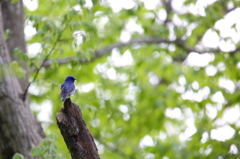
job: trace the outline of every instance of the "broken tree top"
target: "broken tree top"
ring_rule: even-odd
[[[72,103],[70,98],[67,98],[65,102],[64,103],[64,107],[61,108],[60,113],[56,114],[57,123],[62,135],[69,150],[71,154],[72,159],[99,159],[97,147],[96,146],[92,136],[86,127],[86,125],[83,119],[82,118],[81,110],[79,108],[76,104]]]

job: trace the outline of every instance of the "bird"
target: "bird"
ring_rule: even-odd
[[[61,101],[63,101],[63,102],[74,93],[75,89],[74,81],[77,80],[72,76],[67,76],[65,80],[61,85],[61,89],[60,87],[61,91],[60,95],[61,97]]]

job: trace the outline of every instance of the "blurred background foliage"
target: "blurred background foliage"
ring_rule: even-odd
[[[36,80],[29,88],[31,107],[38,119],[42,124],[47,136],[52,133],[56,135],[57,154],[70,159],[70,155],[58,128],[56,122],[55,115],[63,104],[59,98],[60,85],[67,75],[72,75],[77,79],[76,84],[77,89],[72,99],[81,109],[86,124],[97,144],[99,153],[101,158],[128,159],[144,158],[149,159],[196,158],[227,158],[236,157],[239,153],[239,112],[239,98],[240,56],[239,52],[240,22],[238,17],[240,1],[230,0],[207,1],[199,0],[152,0],[147,1],[133,0],[116,1],[112,0],[70,0],[66,1],[60,0],[49,1],[41,0],[28,1],[24,1],[26,25],[25,31],[28,47],[28,54],[25,56],[15,49],[15,56],[28,63],[32,72],[29,80],[32,80],[43,60],[48,56],[46,63],[40,71]],[[12,65],[19,78],[24,74],[24,70],[15,68],[19,65],[15,61]],[[166,41],[154,41],[154,38],[159,38]],[[228,23],[229,16],[235,19]],[[133,42],[137,39],[144,42]],[[149,42],[144,38],[152,39]]]

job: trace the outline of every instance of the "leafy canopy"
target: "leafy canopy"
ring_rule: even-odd
[[[49,102],[52,109],[49,122],[42,121],[46,133],[54,133],[57,137],[56,143],[58,154],[70,159],[69,153],[58,129],[56,123],[55,115],[62,105],[59,95],[59,86],[67,75],[72,75],[77,79],[76,83],[77,89],[72,99],[81,109],[86,124],[96,141],[101,158],[113,158],[117,159],[134,158],[203,158],[234,157],[230,153],[238,153],[239,127],[237,120],[223,119],[224,114],[231,112],[239,112],[239,101],[240,93],[237,86],[240,75],[239,66],[239,39],[234,39],[230,34],[224,35],[224,30],[220,29],[227,16],[238,10],[239,1],[227,0],[221,0],[201,5],[201,1],[186,0],[179,6],[181,2],[166,0],[159,1],[153,6],[149,5],[150,1],[141,1],[135,0],[119,2],[102,0],[87,0],[51,1],[39,0],[37,9],[32,11],[26,8],[26,25],[31,26],[36,30],[36,34],[26,38],[29,46],[41,46],[39,50],[29,51],[28,55],[19,58],[28,62],[29,66],[33,71],[29,79],[32,81],[37,69],[42,68],[30,88],[31,101],[33,110],[40,120],[41,108]],[[233,33],[239,35],[239,21],[235,20],[232,24],[227,26]],[[17,73],[19,78],[24,73],[20,68]],[[221,130],[229,130],[226,134],[221,133]],[[22,56],[16,50],[15,55],[19,57]],[[18,67],[18,63],[13,63],[12,67]],[[41,67],[41,63],[45,58],[46,62]],[[223,134],[219,139],[217,133]],[[49,115],[45,113],[45,118]]]

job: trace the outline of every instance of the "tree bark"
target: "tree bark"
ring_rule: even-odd
[[[44,136],[41,126],[37,121],[34,116],[29,106],[28,100],[24,101],[18,96],[24,92],[19,81],[15,76],[10,73],[9,69],[9,65],[12,61],[12,59],[6,42],[4,38],[4,28],[3,24],[5,23],[3,20],[3,3],[7,2],[10,5],[18,5],[18,6],[14,12],[16,12],[20,9],[21,10],[22,5],[16,4],[10,4],[10,1],[5,1],[1,3],[0,12],[0,142],[0,159],[10,159],[17,151],[23,155],[28,159],[32,158],[29,153],[32,147],[38,145]],[[18,47],[15,41],[11,41],[13,46]],[[19,27],[17,32],[23,32],[23,26],[21,31]],[[4,19],[7,21],[16,20],[15,19]],[[13,34],[10,36],[19,36],[14,34]],[[22,46],[23,49],[26,46]],[[19,38],[16,37],[12,39]]]
[[[2,11],[3,25],[4,31],[8,30],[9,32],[8,39],[6,39],[6,43],[10,54],[11,60],[15,60],[18,61],[17,57],[14,57],[12,54],[15,48],[19,48],[24,55],[26,52],[26,45],[24,31],[24,15],[23,4],[22,0],[18,0],[18,2],[14,4],[11,4],[11,0],[3,0],[2,5],[1,3]],[[21,62],[20,64],[23,69],[27,71],[24,77],[20,79],[18,79],[23,90],[27,88],[28,82],[29,69],[26,62]]]
[[[67,146],[71,154],[72,158],[73,159],[99,159],[98,152],[92,136],[86,127],[86,125],[82,117],[81,111],[77,105],[71,102],[70,98],[69,98],[64,102],[64,106],[65,107],[61,108],[60,113],[56,114],[57,123]]]

